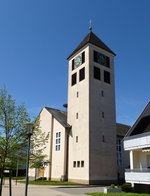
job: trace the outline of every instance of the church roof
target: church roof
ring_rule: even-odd
[[[134,124],[129,130],[126,135],[126,137],[134,135],[141,134],[145,132],[145,128],[150,124],[150,102],[149,102],[139,117]]]
[[[67,59],[68,59],[83,47],[87,44],[90,43],[109,52],[113,54],[114,55],[116,55],[106,44],[91,31],[87,34],[87,35],[76,48],[69,56]]]
[[[54,117],[62,126],[66,128],[70,128],[71,127],[67,122],[67,112],[60,110],[52,108],[46,107],[45,108],[46,110],[51,113]],[[130,126],[124,124],[118,123],[116,123],[116,132],[117,136],[122,136],[124,137],[128,131],[130,127]]]
[[[46,110],[52,114],[53,117],[54,115],[54,117],[60,124],[66,128],[70,128],[70,126],[67,122],[67,112],[60,110],[47,107],[45,107]]]
[[[127,133],[130,128],[130,126],[128,125],[123,124],[119,123],[116,123],[116,128],[117,136],[119,136],[124,137]]]

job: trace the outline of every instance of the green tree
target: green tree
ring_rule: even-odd
[[[40,123],[40,117],[38,116],[35,120],[33,124],[34,124],[33,127],[33,134],[31,138],[31,143],[30,160],[30,168],[33,168],[38,169],[42,167],[44,166],[42,165],[49,163],[49,162],[46,158],[48,157],[46,156],[48,155],[44,154],[44,150],[46,147],[47,141],[48,143],[49,133],[47,134],[41,130]],[[36,180],[36,175],[35,178]]]
[[[25,163],[26,158],[27,136],[27,129],[26,131],[25,123],[30,121],[29,115],[24,105],[24,104],[17,106],[15,101],[10,94],[9,95],[6,89],[0,89],[0,161],[1,179],[0,196],[1,194],[2,189],[3,171],[6,169],[11,169],[16,168],[17,161],[21,161]],[[45,155],[43,155],[43,153],[48,137],[44,132],[43,134],[39,126],[39,118],[37,118],[34,122],[33,134],[31,138],[31,163],[32,167],[35,163],[42,161],[43,158],[44,160]]]
[[[16,106],[15,101],[12,97],[12,96],[7,93],[6,89],[0,89],[0,158],[1,160],[0,167],[4,169],[10,166],[17,155],[18,149],[20,149],[24,147],[26,142],[25,143],[26,131],[24,125],[24,123],[30,120],[26,109],[24,105],[23,104],[18,106]]]
[[[16,162],[16,158],[18,155],[18,149],[22,150],[25,145],[26,138],[25,140],[26,131],[24,126],[24,122],[29,121],[29,116],[25,107],[23,104],[18,106],[17,107],[15,101],[12,97],[12,96],[7,93],[6,89],[0,89],[0,158],[1,178],[0,196],[1,194],[2,188],[3,172],[5,169],[9,169],[13,167],[15,162]]]

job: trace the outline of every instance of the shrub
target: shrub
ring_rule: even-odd
[[[36,181],[46,181],[48,179],[45,177],[41,177],[35,180]]]
[[[110,187],[111,188],[115,188],[115,184],[111,184]]]
[[[124,183],[121,187],[122,191],[127,192],[132,192],[133,190],[133,189],[130,183]]]

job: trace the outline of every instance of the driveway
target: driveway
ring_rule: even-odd
[[[28,190],[28,196],[72,196],[70,195],[77,196],[85,196],[85,193],[90,192],[103,192],[103,187],[97,186],[66,186],[54,186],[44,185],[46,186],[40,185],[29,185]],[[24,196],[25,194],[25,185],[20,183],[19,182],[16,186],[14,182],[12,185],[12,196]],[[9,196],[9,186],[7,181],[6,181],[4,186],[3,184],[2,196]]]

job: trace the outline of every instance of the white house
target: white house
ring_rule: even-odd
[[[124,147],[125,151],[129,151],[130,155],[130,168],[126,170],[125,174],[125,178],[126,182],[132,183],[133,186],[142,190],[143,192],[143,189],[148,189],[150,192],[150,101],[135,123],[128,132],[125,138],[124,139]]]
[[[121,140],[117,140],[116,135],[115,93],[114,84],[114,52],[107,46],[91,31],[90,31],[68,58],[68,102],[67,113],[59,110],[46,107],[40,112],[40,125],[43,131],[50,133],[49,141],[45,152],[48,156],[49,162],[50,162],[44,170],[44,174],[43,175],[49,179],[58,180],[66,180],[84,183],[86,184],[109,183],[116,182],[122,175],[117,167],[117,154],[118,156],[118,163],[121,163],[121,153],[119,153],[119,146],[117,153],[116,146],[116,141],[121,147]],[[32,172],[30,169],[30,175],[35,175]]]

